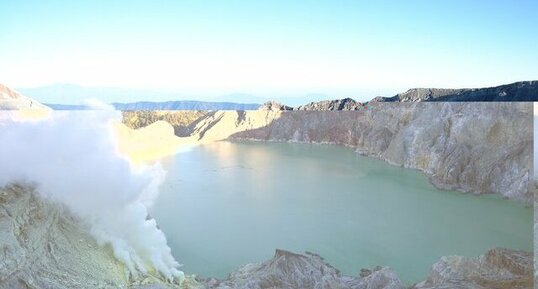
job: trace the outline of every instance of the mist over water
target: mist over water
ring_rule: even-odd
[[[406,283],[423,280],[432,264],[445,255],[478,256],[494,246],[532,251],[532,210],[520,204],[492,196],[481,196],[436,190],[418,171],[391,166],[382,161],[357,155],[352,149],[333,146],[298,144],[220,142],[194,148],[190,151],[177,155],[173,161],[162,164],[169,172],[161,188],[161,194],[150,212],[166,235],[173,254],[182,261],[184,272],[223,278],[244,264],[265,261],[272,257],[276,248],[299,252],[310,251],[320,254],[327,262],[349,275],[357,275],[360,269],[383,265],[391,266]]]

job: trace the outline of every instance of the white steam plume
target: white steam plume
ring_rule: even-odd
[[[159,164],[133,167],[128,159],[119,154],[112,124],[121,121],[121,113],[114,111],[54,112],[49,118],[38,121],[28,121],[18,120],[6,112],[0,112],[0,187],[16,181],[35,184],[38,191],[42,196],[64,204],[78,217],[90,224],[91,233],[100,245],[108,244],[112,246],[115,257],[124,263],[135,276],[139,272],[146,272],[150,268],[154,268],[168,279],[183,278],[183,273],[177,269],[179,265],[174,259],[163,232],[159,230],[154,219],[148,219],[147,202],[151,202],[165,176],[165,172]]]

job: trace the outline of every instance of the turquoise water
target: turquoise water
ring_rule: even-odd
[[[379,160],[360,156],[351,149],[333,146],[277,143],[243,143],[219,142],[198,147],[179,154],[165,164],[169,172],[160,196],[152,210],[152,214],[167,237],[173,253],[187,274],[198,274],[204,277],[225,277],[243,264],[268,260],[273,256],[275,248],[299,252],[310,251],[320,254],[329,263],[348,275],[357,275],[360,269],[383,265],[392,267],[404,282],[411,283],[424,279],[431,265],[444,255],[476,256],[495,246],[532,251],[532,210],[517,203],[494,196],[481,196],[436,190],[424,175],[414,170],[398,168]]]

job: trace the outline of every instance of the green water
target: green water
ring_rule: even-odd
[[[444,255],[477,256],[496,246],[532,251],[532,210],[521,205],[492,195],[481,196],[436,190],[418,171],[391,166],[382,161],[357,155],[352,149],[333,146],[277,143],[242,143],[220,142],[195,148],[177,155],[165,164],[169,172],[160,196],[152,210],[152,214],[166,235],[174,255],[186,273],[222,278],[244,264],[269,260],[277,248],[298,252],[311,251],[325,257],[326,261],[348,275],[357,275],[360,269],[383,265],[392,267],[404,282],[411,283],[424,279],[431,265]]]

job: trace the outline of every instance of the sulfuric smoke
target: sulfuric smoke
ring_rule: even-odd
[[[183,278],[183,273],[177,269],[179,265],[174,259],[163,232],[159,230],[154,219],[148,218],[148,204],[157,196],[158,188],[165,176],[165,172],[159,164],[139,166],[133,166],[128,159],[119,153],[113,125],[121,121],[121,113],[116,111],[81,111],[77,112],[53,112],[48,118],[39,120],[18,120],[7,112],[0,114],[0,187],[15,182],[30,183],[35,185],[42,196],[65,205],[78,217],[90,225],[92,235],[100,245],[110,244],[116,258],[123,262],[134,276],[153,268],[168,279]]]

